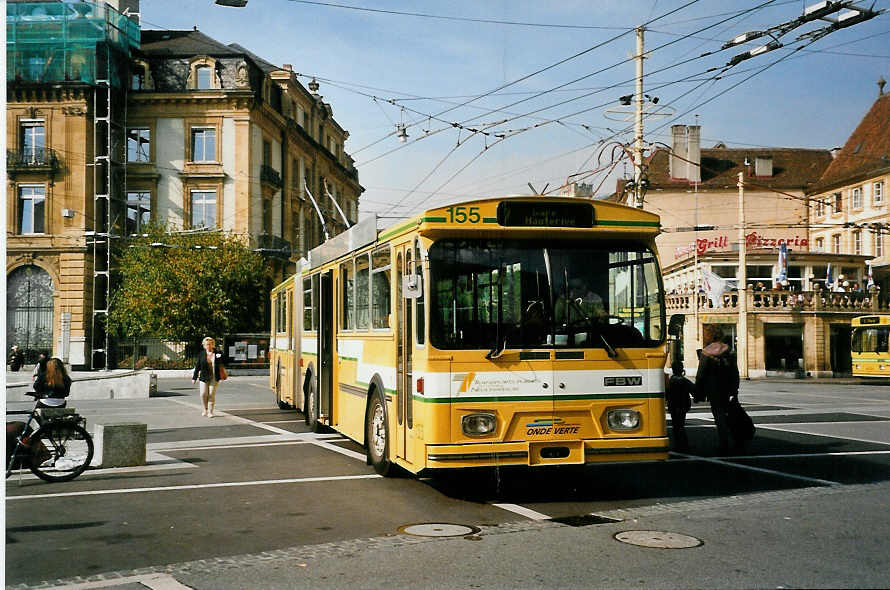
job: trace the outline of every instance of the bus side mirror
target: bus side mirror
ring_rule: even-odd
[[[403,297],[407,299],[416,299],[422,297],[423,292],[421,276],[416,274],[410,274],[402,276],[403,284]]]
[[[670,317],[668,329],[668,334],[678,339],[682,334],[683,329],[685,321],[685,315],[681,314],[675,314]]]

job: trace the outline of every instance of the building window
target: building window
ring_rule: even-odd
[[[216,221],[217,195],[215,190],[191,190],[191,226],[195,228],[203,227],[212,228],[216,228]]]
[[[880,181],[873,184],[873,204],[877,206],[878,205],[884,205],[884,182]]]
[[[131,128],[127,130],[127,162],[150,162],[150,129],[146,128]]]
[[[841,234],[833,234],[832,237],[832,253],[841,253]]]
[[[821,217],[825,215],[825,202],[822,198],[818,198],[814,200],[814,215],[817,217]]]
[[[216,128],[192,128],[191,136],[192,154],[192,161],[197,162],[209,162],[216,161]]]
[[[195,69],[196,81],[196,89],[201,90],[212,89],[212,68],[209,66],[199,66]]]
[[[45,232],[45,187],[41,185],[34,186],[19,186],[19,234],[41,234]]]
[[[816,238],[816,251],[820,252],[824,252],[824,238],[818,237],[820,238]]]
[[[263,164],[267,166],[271,166],[271,142],[263,140]]]
[[[127,204],[126,235],[140,234],[144,232],[146,227],[150,220],[151,204],[150,206],[151,196],[149,192],[141,191],[127,191]]]
[[[38,163],[44,161],[45,139],[45,122],[42,120],[28,120],[21,122],[21,132],[22,162],[29,163]]]
[[[268,234],[272,234],[272,203],[271,199],[265,199],[265,197],[262,201],[263,207],[262,209],[263,213],[263,233]]]
[[[834,214],[838,214],[842,212],[843,203],[842,194],[839,192],[832,194],[832,205]]]
[[[863,207],[862,200],[862,187],[856,187],[851,190],[852,209],[860,209]]]
[[[882,257],[884,253],[883,240],[884,240],[882,231],[880,228],[875,231],[874,236],[874,253],[875,257]]]
[[[854,231],[853,234],[853,246],[854,254],[858,255],[862,255],[862,231]]]

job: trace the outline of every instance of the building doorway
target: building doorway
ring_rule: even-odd
[[[852,329],[850,325],[842,324],[830,324],[830,361],[832,370],[835,377],[852,375],[851,344]]]
[[[7,346],[18,345],[24,354],[27,365],[35,363],[40,352],[52,353],[53,335],[53,297],[54,289],[52,279],[48,273],[36,265],[27,265],[16,268],[7,276]]]
[[[797,370],[799,359],[804,359],[803,348],[803,324],[764,324],[765,339],[765,366],[767,371],[784,372],[793,372]]]

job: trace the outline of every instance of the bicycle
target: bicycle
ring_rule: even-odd
[[[34,407],[30,412],[22,411],[10,411],[7,415],[29,413],[28,419],[25,423],[17,422],[7,422],[7,463],[6,478],[10,477],[14,470],[27,467],[39,478],[49,482],[58,482],[69,481],[77,477],[88,468],[93,457],[94,447],[92,437],[85,428],[86,419],[75,413],[57,416],[51,415],[44,416],[39,407],[40,394],[26,391],[26,395],[36,398]],[[10,440],[10,426],[17,431],[14,444]],[[37,425],[36,431],[31,428],[32,422]]]

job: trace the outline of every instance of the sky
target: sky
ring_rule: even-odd
[[[526,0],[453,0],[449,2],[380,0],[250,0],[246,8],[221,7],[208,0],[141,0],[142,28],[190,29],[194,26],[219,42],[240,44],[273,64],[291,64],[304,87],[314,75],[339,124],[350,133],[345,150],[354,157],[364,191],[359,211],[390,218],[412,215],[424,209],[486,196],[530,194],[532,190],[552,192],[572,179],[592,184],[598,196],[613,192],[616,178],[633,173],[619,146],[632,144],[634,136],[630,108],[620,106],[619,97],[634,93],[636,41],[634,29],[645,24],[644,92],[659,103],[647,102],[643,136],[648,150],[658,142],[670,143],[670,124],[701,124],[702,146],[831,148],[841,147],[878,96],[878,78],[890,79],[890,12],[815,40],[798,40],[799,35],[827,27],[825,20],[808,23],[778,38],[784,46],[725,69],[731,58],[772,40],[767,37],[721,51],[722,44],[745,32],[766,30],[798,18],[816,0],[561,0],[555,3]],[[396,124],[405,124],[408,140],[402,144],[397,138]],[[890,0],[876,0],[874,10],[890,9]]]

